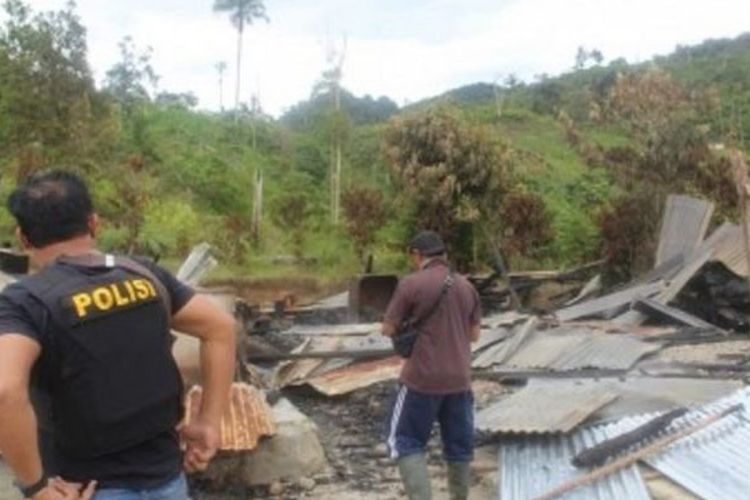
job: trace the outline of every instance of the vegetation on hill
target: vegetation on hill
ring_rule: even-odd
[[[4,1],[5,23],[0,29],[0,196],[4,197],[25,176],[47,168],[62,167],[79,171],[89,179],[105,225],[100,238],[105,248],[177,259],[198,241],[209,241],[236,272],[252,275],[290,273],[341,278],[360,271],[372,252],[377,272],[404,269],[403,243],[416,228],[427,225],[443,231],[464,266],[481,264],[489,244],[498,244],[515,268],[570,265],[606,256],[621,275],[648,264],[649,247],[664,196],[673,190],[717,200],[722,217],[732,217],[734,194],[720,147],[745,148],[750,132],[750,34],[731,40],[711,40],[635,66],[618,59],[604,66],[594,52],[578,54],[575,70],[555,78],[543,76],[531,84],[510,78],[501,85],[476,83],[400,110],[388,97],[358,97],[339,87],[341,67],[327,70],[309,100],[295,105],[277,121],[261,113],[257,104],[226,113],[198,111],[195,96],[155,91],[158,69],[151,66],[150,52],[138,49],[137,40],[123,39],[120,60],[108,72],[103,86],[95,85],[87,60],[85,29],[72,6],[58,12],[36,13],[20,0]],[[13,223],[4,208],[0,209],[0,240],[12,240]],[[331,216],[333,207],[340,207],[341,220]],[[338,191],[341,203],[331,200]]]

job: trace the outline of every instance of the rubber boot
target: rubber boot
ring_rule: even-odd
[[[407,496],[410,500],[432,500],[430,479],[427,466],[427,460],[425,454],[413,454],[398,459],[397,463],[401,478],[405,488]]]
[[[447,467],[448,477],[448,487],[450,500],[466,500],[468,496],[470,484],[470,462],[449,462]]]

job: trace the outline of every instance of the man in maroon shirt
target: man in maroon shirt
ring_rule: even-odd
[[[439,236],[431,231],[422,231],[410,242],[409,251],[412,262],[417,271],[401,280],[386,312],[383,324],[383,334],[391,337],[406,320],[423,320],[411,357],[407,358],[400,376],[400,387],[389,423],[388,443],[392,457],[396,459],[409,499],[431,499],[431,490],[425,448],[435,421],[439,421],[445,459],[448,464],[448,483],[451,500],[467,499],[469,486],[469,465],[473,457],[473,395],[471,391],[471,342],[478,340],[480,332],[481,310],[477,292],[464,277],[453,275],[453,283],[441,298],[444,284],[451,271],[446,259],[445,247]]]

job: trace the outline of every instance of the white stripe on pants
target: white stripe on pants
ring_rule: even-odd
[[[404,403],[407,392],[407,386],[402,386],[399,391],[394,407],[391,419],[390,431],[387,443],[390,449],[390,455],[392,459],[398,458],[398,452],[396,448],[396,434]]]

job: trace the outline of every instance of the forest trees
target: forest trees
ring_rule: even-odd
[[[471,228],[474,223],[484,223],[496,235],[524,235],[524,251],[535,244],[542,245],[548,242],[551,232],[543,201],[531,194],[521,195],[522,188],[513,174],[508,152],[493,141],[487,130],[467,124],[456,111],[444,107],[440,107],[394,119],[385,134],[384,143],[385,154],[389,162],[391,175],[403,206],[413,214],[416,226],[435,230],[442,235],[459,263],[466,264],[471,259]],[[514,210],[522,205],[527,215],[542,226],[529,231],[522,228],[529,222],[518,218],[504,217],[504,210]]]
[[[360,262],[364,263],[366,259],[366,253],[375,241],[376,233],[386,222],[386,211],[382,193],[375,188],[363,186],[352,186],[342,194],[342,206],[346,221],[346,230],[353,242]]]
[[[601,123],[614,124],[625,131],[629,140],[627,145],[602,149],[603,159],[622,193],[600,217],[604,250],[619,280],[632,272],[650,266],[657,221],[667,194],[671,192],[696,194],[716,201],[719,213],[726,216],[733,210],[735,194],[726,159],[710,149],[711,129],[708,123],[720,104],[715,92],[691,90],[664,71],[650,70],[644,72],[619,75],[604,99],[595,103],[595,115]]]
[[[3,4],[6,20],[4,26],[0,27],[0,148],[4,154],[12,153],[17,155],[17,176],[22,177],[43,165],[45,158],[52,159],[90,149],[90,141],[108,127],[94,123],[107,118],[108,110],[97,97],[88,63],[85,30],[70,5],[64,11],[35,14],[20,0],[8,0]]]

